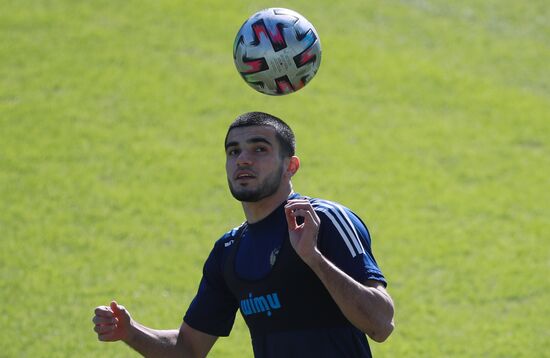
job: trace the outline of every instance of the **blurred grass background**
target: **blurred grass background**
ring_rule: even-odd
[[[283,117],[295,130],[302,167],[293,184],[303,194],[339,201],[361,215],[371,229],[374,253],[387,278],[396,304],[396,331],[385,344],[371,344],[376,357],[544,357],[550,349],[550,279],[550,189],[550,9],[545,1],[358,1],[172,1],[5,1],[0,12],[0,249],[0,357],[109,357],[136,356],[122,344],[99,344],[92,329],[93,308],[116,298],[142,323],[157,328],[177,328],[200,280],[202,265],[215,240],[244,219],[240,208],[227,191],[224,170],[223,140],[227,126],[236,115],[255,109]],[[270,97],[253,92],[241,79],[232,64],[233,37],[249,15],[264,7],[294,8],[314,24],[321,38],[324,53],[319,73],[304,90],[285,97]],[[251,357],[248,332],[239,315],[231,337],[219,340],[210,357]]]

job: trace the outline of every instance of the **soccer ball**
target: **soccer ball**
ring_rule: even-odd
[[[245,81],[254,89],[267,95],[282,95],[294,92],[304,87],[315,75],[319,67],[321,59],[321,49],[319,37],[315,29],[310,22],[297,12],[282,8],[269,8],[260,11],[251,16],[242,26],[236,36],[233,49],[234,61],[237,69]]]

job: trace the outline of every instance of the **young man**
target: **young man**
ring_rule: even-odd
[[[157,330],[146,327],[133,320],[127,310],[115,302],[95,308],[95,330],[100,341],[123,341],[146,357],[205,357],[219,336],[229,336],[238,308],[250,330],[255,357],[371,357],[365,333],[374,341],[383,342],[393,331],[393,302],[385,288],[386,282],[371,252],[369,233],[361,219],[348,209],[334,202],[303,197],[293,191],[291,179],[301,165],[295,153],[294,132],[281,120],[267,113],[253,112],[241,115],[230,125],[225,140],[227,181],[232,195],[242,203],[247,222],[222,236],[216,243],[204,265],[203,276],[198,291],[187,312],[179,330]]]

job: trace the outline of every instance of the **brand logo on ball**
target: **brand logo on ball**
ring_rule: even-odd
[[[299,13],[291,10],[280,8],[270,8],[258,12],[251,16],[242,26],[235,39],[233,55],[235,64],[242,77],[251,87],[260,92],[271,95],[282,95],[294,92],[304,87],[315,75],[320,65],[321,57],[321,47],[319,37],[313,25]]]

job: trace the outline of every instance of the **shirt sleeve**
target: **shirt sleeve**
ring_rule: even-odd
[[[236,312],[238,308],[238,303],[229,290],[225,283],[222,271],[222,254],[223,240],[219,240],[214,247],[204,265],[203,270],[203,275],[196,295],[190,305],[184,317],[184,321],[190,326],[202,332],[216,336],[228,336],[234,323]]]
[[[375,259],[371,249],[371,240],[370,235],[366,226],[358,216],[348,209],[336,203],[328,203],[330,204],[317,205],[316,210],[321,220],[319,235],[319,247],[321,251],[330,261],[357,281],[362,283],[368,280],[375,280],[380,282],[387,286],[387,282],[380,269]]]

